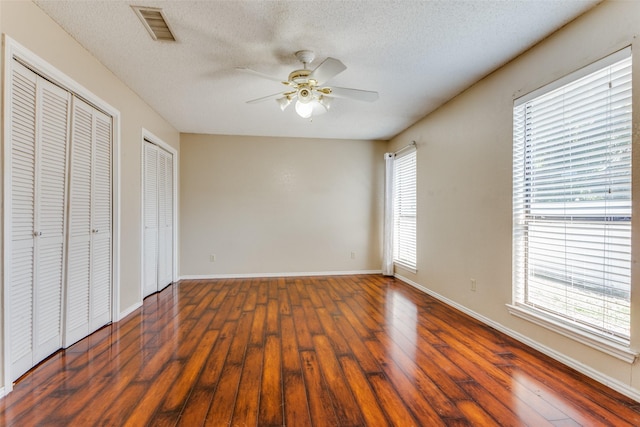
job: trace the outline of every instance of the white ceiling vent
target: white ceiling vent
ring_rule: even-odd
[[[176,41],[175,37],[170,29],[161,8],[155,8],[139,6],[131,6],[153,39],[157,41]]]

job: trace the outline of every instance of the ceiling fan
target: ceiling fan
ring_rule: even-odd
[[[302,118],[308,118],[326,112],[330,107],[333,98],[346,98],[361,101],[373,102],[378,99],[378,92],[331,86],[324,86],[327,82],[347,68],[341,61],[330,57],[326,59],[312,71],[306,67],[316,58],[314,52],[307,50],[302,50],[295,53],[296,58],[303,64],[303,69],[295,70],[290,73],[286,81],[259,72],[248,68],[240,67],[236,69],[264,78],[280,82],[287,86],[287,90],[271,95],[247,101],[251,104],[275,99],[283,112],[295,99],[295,110]]]

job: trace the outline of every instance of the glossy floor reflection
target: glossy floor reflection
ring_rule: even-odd
[[[69,426],[174,425],[330,426],[545,425],[640,425],[640,404],[602,386],[392,278],[373,275],[356,276],[182,281],[145,300],[143,307],[119,323],[104,328],[66,350],[58,352],[20,379],[11,394],[0,400],[0,424],[20,426],[51,425]]]

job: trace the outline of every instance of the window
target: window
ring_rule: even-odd
[[[394,239],[393,258],[395,262],[401,265],[412,269],[416,269],[416,220],[417,204],[416,181],[416,150],[412,149],[405,154],[399,155],[395,158],[394,173]]]
[[[516,101],[514,106],[513,229],[514,305],[586,336],[594,336],[628,346],[630,334],[631,186],[631,64],[630,49],[625,49],[547,87],[542,88]]]

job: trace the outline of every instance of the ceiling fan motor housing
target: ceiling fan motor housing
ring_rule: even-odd
[[[305,86],[300,87],[298,90],[298,97],[299,101],[303,103],[307,103],[313,100],[314,97],[313,92],[311,88],[305,85]]]

